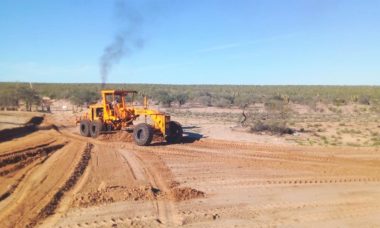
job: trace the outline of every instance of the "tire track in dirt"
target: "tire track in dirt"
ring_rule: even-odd
[[[273,167],[274,169],[285,170],[294,170],[294,166],[303,167],[303,172],[308,170],[313,172],[321,170],[320,166],[326,167],[326,163],[312,164],[308,163],[293,161],[287,162],[287,160],[280,160],[254,157],[248,158],[243,158],[238,156],[234,157],[234,153],[230,154],[228,153],[224,154],[220,151],[217,153],[210,153],[206,151],[202,152],[189,150],[172,149],[172,148],[166,150],[162,148],[155,148],[154,151],[158,154],[165,157],[165,160],[172,161],[169,163],[192,162],[190,163],[209,161],[214,163],[219,162],[221,166],[233,167],[248,167],[251,169],[258,169],[262,167]]]
[[[239,189],[247,187],[249,188],[254,187],[259,187],[282,186],[302,186],[307,185],[334,184],[338,184],[343,185],[341,184],[362,183],[376,183],[380,182],[380,177],[353,177],[347,176],[349,177],[337,177],[327,178],[323,177],[317,178],[289,178],[277,179],[255,180],[226,180],[222,181],[218,180],[208,180],[207,179],[208,183],[219,187],[207,187],[206,189],[210,191],[217,190],[221,188],[232,189]]]
[[[135,154],[129,150],[124,150],[120,149],[122,150],[118,150],[119,152],[125,160],[135,180],[139,180],[143,181],[146,180],[146,170],[143,169],[138,159]]]
[[[59,189],[54,195],[47,205],[45,205],[42,209],[37,215],[38,216],[34,217],[26,227],[34,227],[40,222],[53,214],[58,206],[61,200],[64,196],[65,192],[69,191],[77,182],[84,172],[91,158],[91,150],[93,146],[93,145],[88,143],[85,149],[82,154],[80,161],[77,164],[74,170],[70,176],[66,181],[63,186],[59,188]]]
[[[256,188],[264,187],[265,191],[261,193],[265,195],[267,190],[273,187],[280,187],[284,186],[302,188],[309,188],[315,186],[326,186],[354,184],[375,186],[380,180],[379,169],[376,161],[372,163],[364,160],[341,157],[336,157],[333,153],[320,156],[309,153],[293,154],[284,149],[277,154],[277,150],[267,151],[267,146],[260,152],[249,146],[235,147],[228,143],[215,146],[203,142],[199,149],[197,144],[173,145],[162,147],[156,147],[152,152],[162,157],[173,171],[175,176],[183,179],[189,179],[188,183],[195,184],[207,192],[210,190],[214,196],[226,194],[226,190],[231,189],[238,194],[243,194],[244,191],[252,191],[261,192]],[[271,221],[264,219],[277,217],[278,211],[287,211],[291,210],[293,214],[302,208],[326,208],[326,213],[315,211],[303,214],[306,222],[313,217],[322,222],[326,219],[336,219],[359,216],[376,213],[379,208],[376,202],[372,204],[371,199],[362,202],[340,202],[328,204],[328,200],[323,205],[302,203],[284,206],[273,204],[272,208],[256,208],[245,211],[244,207],[240,206],[226,218],[218,209],[200,212],[193,220],[186,215],[195,209],[182,213],[182,208],[180,209],[184,224],[200,224],[204,225],[223,219],[234,219],[242,217],[245,221],[255,221],[257,225],[282,225],[297,224],[297,222],[279,219]],[[273,169],[284,168],[289,172],[274,174],[282,177],[267,175],[260,176],[257,172],[263,169]],[[247,179],[236,176],[242,173],[241,170],[254,172],[255,176]],[[345,210],[350,204],[355,203],[359,209],[352,208]],[[309,176],[305,176],[305,170],[309,171]],[[303,223],[301,218],[298,218],[298,223]],[[234,196],[226,195],[227,199]],[[247,216],[240,216],[246,212]],[[201,221],[212,222],[207,224]]]
[[[155,179],[151,173],[151,171],[147,168],[143,162],[140,157],[139,157],[133,152],[129,150],[119,150],[119,151],[123,156],[127,162],[129,167],[131,168],[131,171],[136,180],[145,180],[149,182],[151,187],[152,191],[156,191],[157,194],[159,194],[162,188],[162,186],[160,186],[156,183]],[[160,202],[156,199],[154,199],[154,203],[153,204],[156,211],[157,217],[154,219],[156,219],[158,223],[163,224],[169,225],[172,221],[172,219],[168,217],[170,216],[167,209],[168,206]]]
[[[307,159],[303,158],[295,158],[296,154],[288,157],[278,156],[270,156],[259,154],[253,151],[251,156],[240,156],[240,151],[238,150],[231,151],[230,149],[218,150],[210,150],[212,149],[204,150],[195,150],[188,148],[180,151],[181,145],[176,146],[169,152],[158,149],[158,152],[169,157],[165,159],[172,159],[173,163],[178,162],[181,157],[189,161],[212,160],[213,162],[218,161],[229,165],[236,164],[237,166],[254,167],[256,168],[260,166],[271,167],[284,170],[294,170],[294,166],[301,168],[303,165],[303,171],[319,172],[322,169],[328,170],[325,176],[338,174],[340,177],[344,169],[347,174],[356,175],[367,175],[372,168],[374,174],[378,171],[378,164],[369,163],[366,161],[359,161],[352,159],[340,158],[340,159],[332,157],[328,159],[319,159],[321,158],[313,159],[309,155]],[[370,177],[374,175],[369,175]]]
[[[317,153],[313,154],[309,153],[305,153],[300,151],[280,151],[267,149],[263,150],[259,148],[251,147],[246,146],[241,149],[239,147],[235,148],[236,144],[233,144],[227,147],[222,148],[220,147],[214,148],[206,144],[195,144],[194,146],[184,145],[176,146],[178,145],[171,145],[168,147],[184,151],[206,153],[220,154],[231,157],[235,158],[250,159],[258,159],[256,158],[279,160],[290,162],[298,162],[325,163],[338,164],[342,165],[355,164],[357,163],[357,159],[345,158],[341,157],[337,157],[331,154],[329,155],[322,155],[322,156]],[[367,161],[363,160],[359,163],[366,167],[370,166],[379,167],[380,161],[371,159]],[[218,148],[219,150],[214,150]]]
[[[15,181],[15,183],[14,183],[9,187],[8,188],[4,193],[0,195],[0,202],[4,200],[10,196],[16,189],[21,181],[25,178],[25,174],[23,174],[20,178]]]
[[[0,169],[0,179],[3,186],[8,184],[8,186],[5,190],[0,196],[0,202],[4,200],[10,196],[14,192],[25,177],[29,173],[35,168],[44,163],[51,155],[51,154],[65,146],[67,142],[61,144],[57,144],[50,146],[48,145],[38,146],[34,149],[28,150],[23,150],[22,152],[12,153],[7,154],[0,158],[2,166]],[[18,172],[14,175],[9,175],[15,172]]]
[[[169,181],[171,182],[170,174],[166,177],[161,176],[160,173],[165,173],[161,171],[169,169],[159,159],[154,153],[148,152],[144,149],[138,150],[134,149],[136,150],[132,150],[139,162],[141,166],[153,189],[155,189],[168,195],[169,198],[174,198],[171,194],[171,190],[169,187],[167,182]],[[178,226],[181,222],[181,218],[177,214],[173,201],[161,200],[156,200],[156,207],[158,215],[158,222],[166,226]]]
[[[295,146],[290,145],[286,146],[273,145],[269,144],[245,143],[239,143],[220,140],[203,140],[190,144],[185,144],[180,146],[192,148],[217,149],[224,150],[232,147],[234,151],[256,152],[268,154],[272,154],[281,156],[285,155],[290,156],[300,156],[308,158],[325,160],[324,159],[342,160],[347,159],[347,161],[356,161],[358,157],[353,157],[356,159],[351,159],[350,155],[356,156],[360,153],[360,158],[364,155],[371,155],[371,159],[367,159],[368,163],[375,162],[378,166],[379,162],[380,156],[377,149],[372,147],[364,148],[342,147],[317,147]]]
[[[47,141],[49,142],[44,143],[34,146],[22,149],[17,151],[9,152],[5,152],[1,154],[0,155],[0,159],[3,159],[1,158],[13,155],[22,154],[29,151],[34,150],[48,146],[56,141],[55,139],[51,140]]]
[[[307,224],[310,222],[330,220],[346,218],[354,218],[358,216],[368,215],[377,213],[380,208],[380,204],[376,203],[370,203],[370,199],[362,198],[364,199],[352,200],[336,200],[313,202],[298,203],[286,202],[279,202],[271,204],[267,204],[258,206],[226,206],[210,208],[186,210],[180,211],[184,219],[184,224],[189,224],[203,222],[207,221],[211,222],[222,219],[242,219],[249,220],[255,228],[256,227],[277,226],[303,224]],[[277,213],[282,214],[281,219],[275,220],[270,220],[271,215]]]
[[[80,188],[75,190],[72,194],[72,202],[67,202],[68,206],[66,212],[61,210],[60,212],[62,216],[55,219],[51,219],[47,224],[54,224],[57,226],[67,227],[86,226],[91,223],[95,226],[101,226],[110,227],[119,224],[138,226],[144,224],[150,226],[159,224],[156,220],[158,216],[151,217],[151,212],[155,214],[154,203],[154,196],[148,181],[137,158],[134,157],[134,154],[122,149],[111,144],[107,145],[102,143],[94,145],[93,158],[90,164],[89,169],[91,170],[85,180],[82,180]],[[125,212],[119,211],[118,207],[125,208],[136,203],[149,206],[146,212],[142,212],[140,208],[132,208],[130,212],[126,218]],[[83,216],[74,216],[69,222],[61,217],[73,213],[71,211],[79,211]],[[104,212],[99,212],[96,224],[90,214],[99,207],[104,208]]]
[[[25,227],[51,199],[54,195],[55,189],[57,189],[61,182],[66,180],[65,176],[70,174],[66,172],[69,171],[75,166],[77,158],[79,159],[80,154],[76,153],[76,150],[81,148],[81,142],[69,142],[67,145],[40,159],[25,173],[25,177],[19,182],[11,195],[5,200],[0,202],[0,206],[4,209],[0,215],[0,226],[5,227],[11,226],[14,227]]]
[[[340,147],[314,147],[294,145],[284,145],[264,144],[260,143],[240,142],[220,140],[210,139],[203,140],[197,141],[192,144],[185,144],[182,146],[194,147],[192,146],[198,147],[216,149],[221,149],[232,148],[240,150],[245,150],[268,151],[275,151],[278,153],[295,153],[299,154],[323,156],[328,156],[332,153],[335,155],[343,153],[343,154],[352,153],[357,154],[366,153],[377,154],[376,149],[372,148],[366,148]]]
[[[49,145],[36,148],[38,149],[27,150],[25,151],[8,154],[1,157],[0,158],[0,176],[4,176],[23,168],[31,163],[35,160],[40,158],[49,156],[49,154],[54,152],[60,149],[65,146],[68,142],[65,142],[61,144]],[[11,166],[8,168],[6,167]]]
[[[17,188],[20,183],[22,183],[23,179],[34,169],[39,167],[38,166],[42,164],[49,158],[51,154],[46,155],[48,156],[42,158],[38,158],[35,162],[25,168],[26,169],[25,172],[20,173],[23,174],[18,179],[14,180],[13,179],[13,183],[9,185],[7,189],[4,193],[0,195],[0,202],[4,200],[10,196]],[[40,182],[42,184],[44,180],[45,180],[47,176]],[[2,206],[0,204],[0,210]]]

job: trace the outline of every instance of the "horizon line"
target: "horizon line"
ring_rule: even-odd
[[[128,84],[133,85],[158,85],[181,86],[328,86],[335,87],[333,86],[342,87],[380,87],[380,84],[204,84],[182,83],[173,83],[175,84],[169,83],[129,83],[114,82],[110,83],[106,83],[105,85],[124,85]],[[29,83],[36,84],[85,84],[102,85],[102,83],[92,82],[40,82],[14,81],[0,81],[0,84],[6,83],[23,84],[31,84]]]

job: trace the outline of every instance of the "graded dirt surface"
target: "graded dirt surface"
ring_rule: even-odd
[[[46,114],[42,123],[36,130],[20,137],[16,135],[11,139],[0,143],[0,227],[179,227],[263,227],[337,227],[380,226],[380,153],[377,148],[333,147],[302,146],[287,144],[256,143],[215,139],[211,137],[194,140],[187,138],[183,144],[168,145],[157,142],[148,147],[137,147],[126,135],[107,136],[97,139],[80,137],[74,123],[75,117],[68,113]],[[184,125],[187,135],[194,135],[190,128]]]

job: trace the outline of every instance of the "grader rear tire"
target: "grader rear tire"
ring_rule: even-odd
[[[169,123],[168,121],[168,130],[166,138],[166,141],[169,143],[177,143],[181,142],[183,135],[183,131],[182,127],[178,122],[174,121],[170,121]]]
[[[140,146],[146,146],[150,144],[153,138],[153,128],[149,125],[145,123],[140,123],[134,128],[133,133],[135,143]]]
[[[82,136],[89,137],[90,135],[90,121],[86,120],[82,120],[81,122],[80,120],[80,133]]]
[[[98,137],[98,136],[103,129],[103,123],[100,121],[92,121],[90,125],[90,133],[91,137],[95,138]]]

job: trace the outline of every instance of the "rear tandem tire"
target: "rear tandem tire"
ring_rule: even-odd
[[[180,143],[182,140],[183,135],[183,131],[182,127],[178,122],[174,121],[169,121],[168,123],[168,127],[167,131],[166,140],[168,143]]]
[[[135,143],[140,146],[148,146],[151,142],[153,138],[153,128],[149,125],[145,123],[140,123],[134,128],[133,133]]]
[[[103,124],[102,122],[97,120],[98,121],[92,121],[90,125],[90,133],[91,137],[95,138],[98,137],[98,136],[103,129]]]
[[[81,122],[80,120],[80,133],[82,136],[89,137],[90,135],[90,121],[86,120],[82,120]]]

